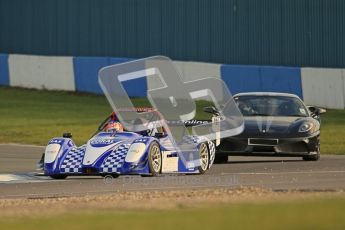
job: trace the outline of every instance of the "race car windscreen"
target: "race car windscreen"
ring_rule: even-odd
[[[308,116],[307,110],[303,104],[299,99],[294,97],[274,96],[238,96],[234,98],[241,112],[245,116],[293,116],[304,117]]]

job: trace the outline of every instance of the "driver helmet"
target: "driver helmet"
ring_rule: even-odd
[[[104,129],[105,132],[123,132],[123,127],[121,123],[120,122],[112,121],[108,123]]]

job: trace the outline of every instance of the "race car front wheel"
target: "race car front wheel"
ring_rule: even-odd
[[[152,176],[156,176],[161,173],[162,163],[162,157],[159,145],[155,142],[153,142],[150,147],[148,155],[148,162],[151,175]]]
[[[208,168],[210,163],[210,156],[209,149],[206,143],[201,143],[199,148],[200,166],[198,168],[200,174],[204,174]]]

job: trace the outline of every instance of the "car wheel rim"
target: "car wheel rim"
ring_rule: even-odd
[[[161,159],[160,148],[159,150],[158,146],[153,146],[151,150],[151,157],[152,167],[155,172],[159,172],[161,167]]]
[[[201,144],[200,149],[200,163],[201,169],[205,171],[206,170],[207,170],[208,165],[209,161],[209,157],[208,150],[206,144]]]

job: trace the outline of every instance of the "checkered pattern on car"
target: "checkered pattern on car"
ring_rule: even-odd
[[[215,156],[215,146],[214,142],[210,141],[208,141],[208,144],[210,156],[210,161],[209,168],[211,167],[214,162]]]
[[[107,173],[118,173],[119,169],[121,168],[123,164],[129,148],[130,144],[122,144],[107,157],[102,164],[100,168],[100,172]]]
[[[211,167],[214,162],[215,156],[215,146],[214,142],[210,141],[206,138],[195,136],[185,136],[181,142],[181,143],[188,144],[195,144],[205,142],[207,141],[208,146],[209,150],[210,157],[209,161],[210,160],[209,168]]]
[[[184,136],[180,143],[181,144],[195,144],[199,143],[199,138],[196,136]]]
[[[60,167],[60,171],[63,173],[82,173],[82,163],[85,153],[86,145],[84,145],[78,148],[74,146],[66,155]]]

